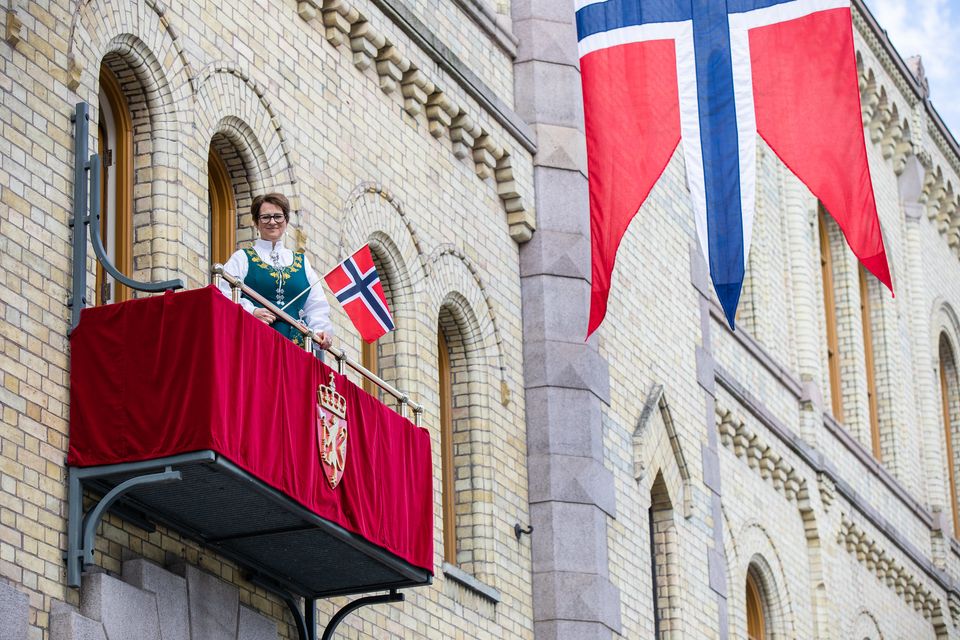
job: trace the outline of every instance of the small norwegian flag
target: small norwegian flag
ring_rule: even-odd
[[[344,309],[359,332],[363,340],[369,343],[373,342],[390,331],[394,330],[395,326],[368,244],[366,244],[324,276],[324,280]]]

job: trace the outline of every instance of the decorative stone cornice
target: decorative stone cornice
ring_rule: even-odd
[[[902,174],[910,155],[916,155],[926,171],[921,201],[927,208],[928,216],[955,254],[960,258],[960,199],[951,187],[960,171],[960,155],[957,144],[928,100],[929,92],[921,62],[917,60],[905,61],[901,59],[860,0],[856,0],[853,14],[855,26],[878,68],[873,68],[861,51],[857,53],[863,123],[872,142],[880,146],[884,158],[891,161],[896,175]],[[928,144],[941,152],[946,167],[934,162]]]
[[[806,504],[808,497],[806,481],[789,462],[768,444],[741,419],[717,403],[716,408],[716,417],[721,443],[729,449],[789,501]]]
[[[13,48],[23,39],[23,31],[22,33],[23,24],[17,15],[17,12],[13,8],[6,10],[5,23],[5,39]]]
[[[871,537],[843,512],[837,541],[865,567],[876,575],[880,581],[893,590],[909,605],[928,619],[939,616],[942,602],[918,579],[905,567],[897,561],[880,546],[876,540]]]
[[[510,236],[518,243],[529,241],[535,228],[535,215],[518,192],[509,153],[496,135],[478,123],[482,120],[467,105],[459,104],[438,83],[438,79],[429,77],[429,70],[419,68],[383,33],[347,0],[301,0],[298,5],[298,15],[306,21],[319,21],[323,26],[325,38],[335,47],[348,45],[352,53],[354,65],[362,71],[373,67],[379,80],[379,87],[388,95],[400,90],[404,103],[404,109],[412,118],[424,114],[431,135],[436,139],[449,138],[453,155],[460,160],[471,159],[477,176],[482,180],[493,180],[506,213]]]

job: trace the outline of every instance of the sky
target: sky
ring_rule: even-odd
[[[891,42],[904,59],[920,54],[930,88],[930,98],[935,108],[956,139],[960,139],[960,45],[960,0],[865,0],[866,4],[881,26],[886,31]]]

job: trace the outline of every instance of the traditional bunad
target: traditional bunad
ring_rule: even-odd
[[[303,252],[294,252],[283,246],[282,240],[275,243],[258,238],[252,246],[236,251],[223,267],[225,272],[241,280],[259,294],[281,308],[293,301],[285,310],[291,316],[299,319],[313,332],[323,331],[333,336],[333,328],[329,318],[329,306],[320,286],[313,286],[319,279]],[[303,348],[304,344],[303,335],[285,322],[277,318],[270,326]],[[255,309],[264,306],[244,296],[239,304],[251,314]],[[230,296],[230,286],[222,281],[220,288],[226,296]],[[313,287],[307,294],[300,295],[307,287]]]

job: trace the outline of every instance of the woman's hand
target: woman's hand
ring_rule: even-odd
[[[265,308],[258,307],[253,310],[253,316],[260,320],[268,325],[272,324],[276,319],[276,318],[270,311]]]
[[[332,336],[323,331],[318,331],[316,334],[317,339],[320,341],[320,345],[322,349],[328,349],[332,344]]]

